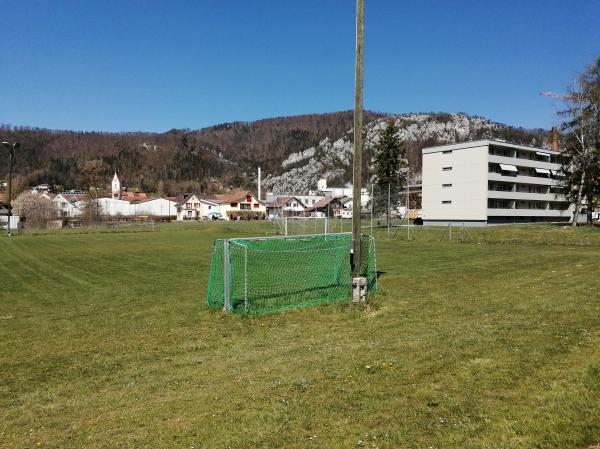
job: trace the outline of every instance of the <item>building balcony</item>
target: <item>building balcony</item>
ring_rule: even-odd
[[[510,157],[506,157],[494,155],[488,155],[488,162],[506,164],[530,168],[544,168],[550,170],[560,170],[561,166],[560,164],[537,160],[525,159]]]
[[[515,209],[493,208],[487,208],[487,216],[514,217],[544,217],[567,218],[571,216],[572,214],[570,210],[537,209]]]
[[[567,200],[563,195],[559,195],[552,193],[545,194],[539,193],[520,192],[510,191],[500,191],[488,190],[488,198],[499,199],[513,200],[534,201],[556,201],[563,202]]]
[[[550,178],[538,177],[519,175],[516,176],[504,175],[500,173],[490,172],[488,174],[488,180],[493,181],[509,182],[513,183],[530,184],[552,186],[557,185],[559,181],[555,179]]]

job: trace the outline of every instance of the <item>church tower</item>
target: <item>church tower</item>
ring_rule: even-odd
[[[120,182],[117,176],[116,171],[115,173],[112,182],[112,198],[115,199],[120,199],[121,193],[121,187]]]

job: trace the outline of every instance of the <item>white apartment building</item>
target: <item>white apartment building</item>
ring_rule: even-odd
[[[422,150],[423,161],[422,176],[422,199],[423,223],[433,225],[461,224],[474,226],[490,224],[542,222],[568,222],[572,217],[572,209],[563,196],[555,194],[561,175],[560,152],[492,140],[481,140],[470,142],[426,148]]]

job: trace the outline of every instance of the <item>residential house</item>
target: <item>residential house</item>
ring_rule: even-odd
[[[317,183],[317,190],[309,190],[309,195],[315,196],[313,195],[332,197],[353,197],[353,185],[349,183],[344,187],[332,187],[328,186],[326,178],[320,178]],[[361,206],[363,208],[369,204],[370,200],[370,193],[367,188],[361,188]]]
[[[305,208],[305,212],[310,216],[319,217],[337,217],[341,216],[344,209],[349,199],[351,205],[351,200],[347,197],[329,197],[324,198],[314,205],[315,206]]]
[[[205,196],[202,198],[218,205],[218,210],[224,219],[228,220],[237,219],[262,219],[266,218],[266,207],[265,203],[259,200],[249,191],[238,191],[227,194],[215,194]]]
[[[31,193],[42,194],[46,194],[50,193],[50,186],[47,184],[41,184],[36,186],[31,189]]]
[[[85,206],[90,199],[89,195],[87,193],[77,192],[71,193],[64,192],[55,195],[52,201],[57,212],[58,218],[67,219],[79,218],[82,214]]]
[[[268,216],[272,218],[293,217],[304,215],[305,205],[300,199],[295,196],[282,196],[277,198],[273,201],[266,204]]]
[[[219,206],[216,202],[203,198],[196,194],[190,194],[183,199],[177,206],[177,220],[194,220],[211,217],[216,215],[220,215]]]

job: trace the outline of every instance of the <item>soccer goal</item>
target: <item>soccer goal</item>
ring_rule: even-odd
[[[353,236],[349,233],[258,238],[220,239],[214,242],[213,246],[208,287],[208,306],[223,308],[236,313],[253,314],[348,300],[352,290],[352,272],[350,262],[350,249]],[[375,241],[371,236],[361,236],[362,253],[361,276],[367,278],[369,292],[377,291],[377,279]]]

